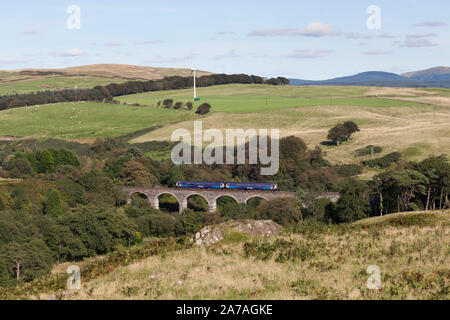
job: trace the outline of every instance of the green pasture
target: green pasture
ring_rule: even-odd
[[[347,106],[370,107],[391,107],[414,106],[419,104],[405,101],[365,97],[362,95],[369,89],[360,87],[308,87],[253,85],[226,85],[201,88],[198,89],[198,95],[202,100],[195,103],[195,106],[205,102],[209,103],[212,107],[212,112],[243,113],[251,113],[272,111],[287,108],[321,106]],[[174,100],[174,102],[180,101],[184,102],[192,100],[192,89],[186,89],[184,90],[178,90],[162,91],[131,95],[117,98],[120,102],[126,102],[132,104],[137,103],[143,105],[156,106],[158,101],[162,101],[169,98]]]
[[[12,109],[0,112],[0,135],[29,136],[54,137],[68,139],[86,138],[102,136],[117,136],[156,125],[165,125],[193,119],[197,117],[193,111],[160,109],[149,107],[136,107],[113,104],[87,102],[81,103],[63,103]]]
[[[24,79],[6,82],[7,83],[0,83],[0,95],[14,94],[17,93],[19,94],[31,92],[47,90],[64,89],[74,89],[76,85],[79,89],[86,88],[91,88],[100,85],[106,85],[114,82],[117,83],[121,83],[129,80],[118,78],[83,77],[42,77],[44,78],[30,79]],[[3,74],[0,71],[0,77],[1,79]],[[6,72],[4,76],[9,76]]]

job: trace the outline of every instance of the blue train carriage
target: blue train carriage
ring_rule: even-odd
[[[221,182],[199,182],[183,181],[180,181],[176,182],[176,187],[181,188],[194,188],[213,189],[224,189],[225,187],[225,183]]]
[[[261,190],[272,191],[276,191],[278,190],[278,186],[277,184],[263,183],[226,183],[225,186],[228,189],[250,190]]]

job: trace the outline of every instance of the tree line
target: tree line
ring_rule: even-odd
[[[97,86],[93,88],[76,90],[72,89],[60,90],[52,90],[42,91],[24,94],[19,94],[0,96],[0,110],[29,106],[55,103],[79,101],[112,101],[114,97],[146,92],[189,88],[193,86],[193,81],[191,77],[171,76],[159,80],[139,81],[130,81],[120,84],[113,83],[103,86]],[[197,79],[197,87],[204,87],[234,83],[245,84],[259,84],[282,85],[289,84],[289,80],[285,78],[281,77],[265,80],[261,77],[252,75],[238,74],[229,75],[223,74],[204,75]]]

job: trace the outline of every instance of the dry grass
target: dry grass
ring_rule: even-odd
[[[190,69],[172,68],[157,68],[142,66],[137,66],[121,64],[96,64],[92,65],[89,65],[59,69],[35,69],[27,70],[25,71],[48,72],[52,72],[72,76],[87,76],[98,77],[115,78],[134,79],[151,80],[160,79],[164,77],[177,75],[182,76],[188,76],[192,73]],[[205,71],[198,71],[198,76],[207,75],[212,74]]]
[[[350,163],[355,161],[354,155],[356,150],[372,144],[382,147],[384,152],[383,154],[395,151],[402,151],[406,159],[413,160],[420,160],[433,154],[450,153],[450,108],[426,107],[387,107],[383,108],[373,107],[339,106],[316,106],[285,109],[281,112],[252,113],[246,114],[214,113],[203,119],[203,129],[218,128],[224,134],[226,129],[231,127],[247,129],[252,128],[279,128],[281,137],[292,135],[302,138],[311,149],[325,140],[329,129],[334,124],[348,120],[355,121],[361,127],[361,132],[355,134],[352,140],[343,144],[337,148],[333,146],[322,146],[327,153],[327,159],[334,163]],[[142,142],[154,140],[161,141],[168,141],[175,129],[184,128],[193,133],[193,121],[187,121],[164,127],[137,138],[131,142]]]
[[[432,95],[437,94],[437,92],[433,92],[412,88],[400,88],[380,87],[374,87],[370,89],[365,93],[365,96],[413,96]]]
[[[81,291],[73,294],[71,299],[422,299],[449,299],[450,272],[449,267],[450,211],[438,213],[427,213],[433,223],[406,226],[390,225],[342,229],[336,228],[324,232],[320,231],[286,235],[270,239],[256,239],[257,243],[272,243],[279,238],[304,248],[312,253],[303,259],[298,259],[286,262],[276,262],[274,257],[264,261],[251,256],[245,256],[242,243],[220,244],[210,248],[198,247],[161,256],[155,256],[116,270],[105,276],[83,284]],[[367,279],[366,268],[372,264],[381,267],[382,290],[368,290],[366,284]],[[372,225],[380,222],[371,221]]]

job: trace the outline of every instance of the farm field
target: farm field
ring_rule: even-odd
[[[145,128],[160,126],[160,128],[133,139],[133,143],[152,141],[168,141],[176,128],[193,129],[193,119],[203,119],[203,129],[216,128],[223,130],[227,128],[279,128],[281,137],[292,135],[300,137],[312,148],[325,141],[328,130],[337,123],[349,120],[357,122],[361,129],[353,138],[339,147],[323,145],[329,160],[335,163],[348,163],[354,161],[354,150],[373,144],[383,147],[383,154],[400,150],[406,159],[419,160],[433,154],[450,153],[450,104],[447,100],[450,90],[433,89],[344,87],[337,87],[246,85],[231,84],[197,89],[202,100],[195,105],[205,102],[211,103],[212,111],[203,118],[192,111],[157,108],[156,103],[167,98],[184,102],[192,100],[192,89],[162,91],[118,97],[117,100],[131,104],[137,103],[142,105],[136,107],[113,104],[93,103],[65,103],[7,110],[0,112],[0,135],[52,137],[67,139],[88,139],[100,136],[117,136]]]
[[[223,241],[209,247],[197,247],[157,255],[125,265],[82,284],[82,289],[67,299],[268,299],[449,299],[448,289],[450,278],[448,247],[449,240],[449,211],[404,213],[362,220],[352,225],[343,225],[321,229],[310,225],[298,233],[288,233],[268,239],[235,233],[230,234]],[[366,285],[368,276],[366,271],[369,265],[379,266],[381,274],[381,290],[368,290]],[[54,269],[54,273],[64,273],[67,263]]]
[[[13,109],[0,112],[0,130],[1,134],[28,137],[53,137],[65,139],[79,139],[97,137],[117,136],[156,125],[165,125],[182,121],[187,121],[196,118],[193,112],[170,110],[146,107],[137,107],[112,104],[89,102],[80,102],[78,103],[64,103]]]
[[[117,78],[85,77],[68,77],[63,76],[59,77],[45,77],[34,79],[35,78],[11,81],[4,83],[0,82],[0,95],[19,94],[46,90],[67,89],[73,89],[77,85],[79,89],[90,88],[100,85],[106,85],[114,82],[116,83],[120,83],[128,81],[127,79]],[[0,78],[1,80],[1,73]]]

